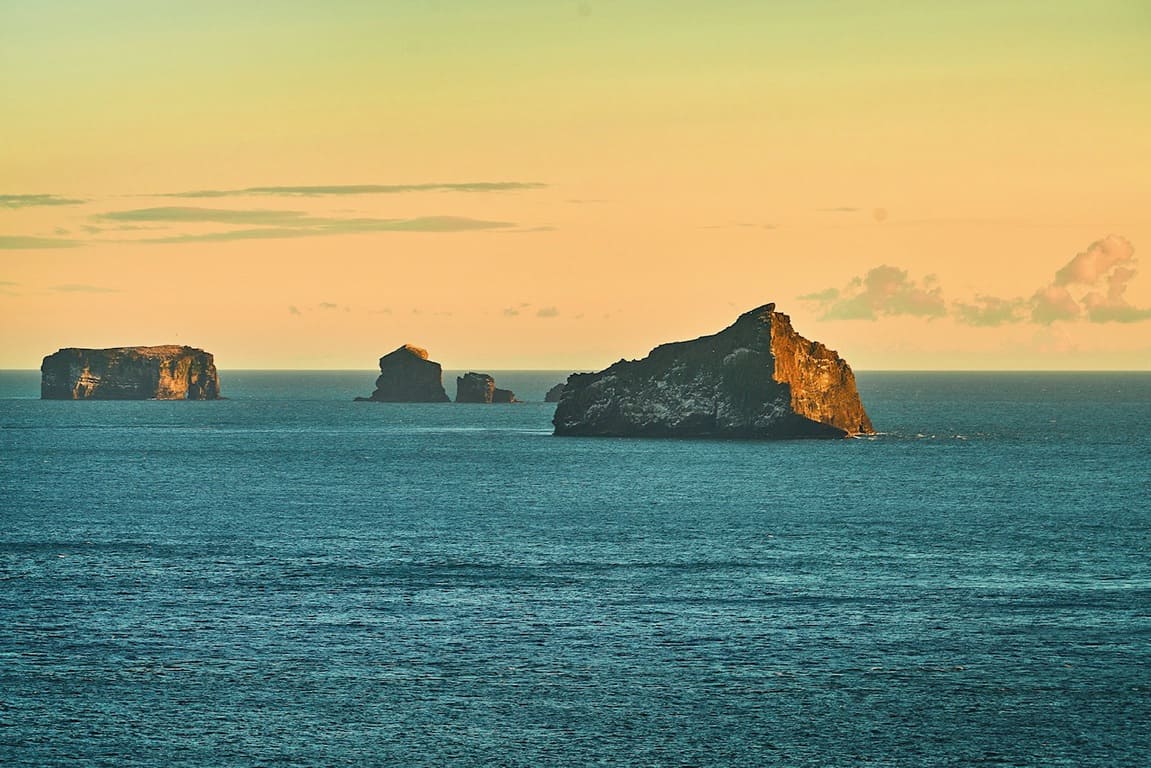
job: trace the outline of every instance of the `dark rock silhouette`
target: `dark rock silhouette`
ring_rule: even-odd
[[[565,387],[565,383],[561,382],[550,388],[545,395],[545,402],[551,403],[560,401]]]
[[[734,324],[716,334],[692,340],[661,345],[640,361],[620,361],[601,372],[570,375],[553,419],[556,435],[744,438],[834,438],[873,433],[873,427],[861,403],[850,366],[833,351],[794,332],[788,316],[777,311],[772,303],[742,314]]]
[[[397,402],[450,402],[442,384],[442,369],[439,363],[429,360],[427,351],[411,345],[404,345],[379,359],[380,375],[376,381],[376,390],[367,398],[357,397],[356,401]]]
[[[512,403],[517,402],[513,392],[509,390],[496,388],[494,378],[488,374],[470,372],[457,378],[457,388],[456,403]]]
[[[65,348],[45,357],[42,363],[41,399],[150,400],[214,400],[220,397],[219,379],[212,355],[200,349],[176,345],[127,347],[100,349]]]
[[[490,375],[472,372],[468,372],[463,376],[457,378],[457,392],[455,402],[460,403],[492,403],[495,387],[495,381]]]
[[[497,388],[493,390],[492,403],[499,404],[515,403],[519,402],[516,398],[513,391],[505,389]]]

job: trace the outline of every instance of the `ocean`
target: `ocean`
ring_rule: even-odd
[[[880,435],[844,441],[736,442],[555,438],[543,393],[567,372],[495,372],[496,382],[532,402],[503,406],[352,403],[373,390],[372,372],[221,372],[220,402],[39,402],[37,372],[0,372],[0,765],[15,766],[1148,766],[1151,730],[1151,373],[858,373],[859,391]]]

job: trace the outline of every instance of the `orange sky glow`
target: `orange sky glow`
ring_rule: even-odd
[[[211,350],[220,368],[371,369],[379,356],[406,342],[424,347],[447,368],[588,370],[644,354],[656,344],[716,332],[746,310],[773,300],[802,333],[836,348],[856,369],[1150,369],[1151,277],[1139,259],[1151,250],[1151,56],[1151,10],[1139,2],[900,3],[584,2],[293,3],[245,8],[212,0],[176,10],[134,0],[24,3],[0,2],[0,368],[33,368],[56,348],[181,343]]]

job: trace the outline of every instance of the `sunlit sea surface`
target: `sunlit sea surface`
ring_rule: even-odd
[[[372,372],[222,372],[222,402],[41,402],[36,372],[0,373],[0,764],[7,766],[1148,766],[1151,738],[1151,374],[860,373],[860,392],[881,434],[874,439],[777,443],[554,438],[542,393],[564,373],[495,373],[498,383],[535,402],[506,406],[352,403],[372,390]]]

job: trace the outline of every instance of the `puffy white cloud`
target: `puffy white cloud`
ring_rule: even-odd
[[[911,278],[906,270],[888,265],[880,265],[869,270],[864,276],[854,278],[844,290],[832,288],[800,297],[820,305],[825,319],[862,320],[874,320],[881,316],[908,315],[932,318],[946,315],[947,311],[941,290],[930,276],[919,282]]]

